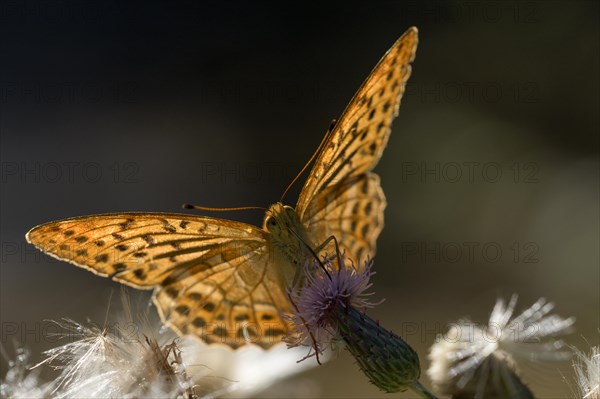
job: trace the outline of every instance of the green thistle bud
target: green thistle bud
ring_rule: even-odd
[[[338,322],[338,332],[347,345],[346,348],[356,359],[361,369],[371,382],[383,391],[390,392],[404,391],[415,384],[420,376],[420,365],[418,355],[402,338],[380,326],[379,323],[352,307],[346,309],[338,307],[335,316]]]

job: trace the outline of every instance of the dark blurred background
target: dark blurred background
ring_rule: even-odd
[[[371,312],[382,324],[402,334],[419,353],[424,370],[428,367],[427,350],[446,324],[464,316],[485,323],[497,297],[520,293],[518,310],[543,297],[555,302],[558,315],[577,317],[576,332],[566,340],[584,350],[598,343],[599,273],[598,140],[599,58],[598,1],[486,2],[391,1],[350,4],[321,2],[318,7],[306,8],[299,3],[145,2],[8,1],[0,4],[0,137],[2,164],[1,221],[1,297],[2,345],[11,347],[14,339],[22,341],[36,354],[55,345],[46,341],[38,324],[45,319],[104,320],[108,299],[117,284],[43,255],[24,242],[29,228],[44,222],[79,215],[123,211],[179,212],[183,201],[210,206],[269,205],[279,199],[285,187],[313,153],[333,118],[338,117],[357,88],[389,46],[411,25],[420,28],[420,42],[413,71],[388,147],[377,169],[387,197],[386,226],[380,238],[374,283],[375,296],[387,300]],[[272,396],[388,397],[369,384],[346,352],[339,359],[273,387]],[[524,378],[540,398],[571,396],[571,366],[566,362],[524,366]],[[261,225],[262,214],[253,211],[215,215]],[[294,205],[299,186],[284,201]]]

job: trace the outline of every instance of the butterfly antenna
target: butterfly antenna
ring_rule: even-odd
[[[236,207],[227,207],[223,208],[215,207],[208,207],[197,205],[186,204],[181,205],[183,209],[192,209],[205,211],[216,212],[234,211],[253,210],[259,210],[268,211],[268,209],[263,207],[258,206]]]
[[[333,131],[337,121],[336,119],[333,119],[328,130],[322,140],[318,147],[309,160],[295,177],[292,181],[287,187],[281,197],[280,202],[283,202],[283,199],[287,193],[290,189],[313,161],[320,152],[330,136]]]

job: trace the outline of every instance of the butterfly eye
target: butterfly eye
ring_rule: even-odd
[[[272,216],[270,216],[266,219],[265,224],[265,225],[269,227],[273,227],[277,226],[277,222],[276,221]]]

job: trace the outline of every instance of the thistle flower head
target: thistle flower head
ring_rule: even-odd
[[[348,265],[345,258],[341,255],[339,268],[334,267],[333,262],[326,259],[324,263],[325,270],[314,263],[306,263],[305,270],[306,284],[298,290],[289,289],[288,293],[295,308],[293,314],[285,316],[291,323],[294,328],[285,340],[289,347],[304,346],[310,346],[314,351],[305,358],[322,354],[326,348],[335,343],[338,338],[338,321],[334,316],[337,308],[347,309],[351,307],[364,309],[376,306],[368,298],[371,294],[366,292],[372,285],[369,280],[372,275],[372,260],[366,261],[362,270],[355,268],[353,264]]]
[[[381,326],[378,322],[364,314],[364,309],[375,306],[368,298],[367,289],[371,287],[369,280],[372,275],[372,261],[366,261],[362,271],[347,263],[342,255],[339,261],[339,265],[336,269],[329,260],[325,262],[325,266],[320,269],[314,266],[306,268],[306,284],[298,290],[288,292],[296,310],[288,317],[294,327],[292,334],[286,338],[289,346],[307,345],[312,347],[313,352],[303,359],[314,355],[318,356],[335,341],[341,341],[356,360],[360,368],[370,381],[380,389],[387,392],[403,391],[410,388],[429,398],[435,398],[419,383],[420,369],[419,360],[415,351],[397,335]]]
[[[568,333],[574,322],[573,318],[565,319],[549,313],[555,306],[542,298],[516,317],[512,318],[517,299],[515,294],[507,305],[501,298],[497,301],[486,326],[476,325],[467,320],[461,320],[450,328],[447,334],[440,336],[430,351],[431,365],[427,373],[440,393],[455,395],[465,395],[476,398],[485,397],[531,397],[531,393],[519,379],[515,359],[523,358],[530,360],[563,360],[569,358],[569,352],[561,350],[565,343],[555,337]]]

